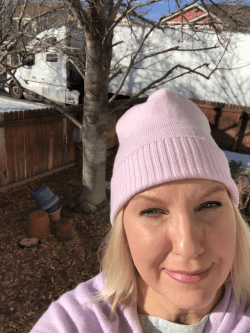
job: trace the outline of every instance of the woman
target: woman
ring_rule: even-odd
[[[119,143],[119,148],[115,159],[111,184],[111,223],[113,227],[100,249],[102,253],[100,274],[65,294],[53,303],[32,329],[31,333],[115,332],[134,333],[151,332],[242,333],[250,331],[250,233],[247,225],[238,210],[239,196],[236,185],[231,176],[228,162],[225,155],[212,138],[208,120],[202,111],[186,97],[171,90],[163,88],[153,93],[145,103],[137,105],[128,110],[119,120],[116,126]]]

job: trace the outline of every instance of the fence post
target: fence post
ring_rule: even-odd
[[[0,127],[0,186],[4,186],[8,184],[7,167],[6,145],[5,138],[5,127]],[[4,114],[6,113],[0,113],[0,122],[3,121],[4,121]]]

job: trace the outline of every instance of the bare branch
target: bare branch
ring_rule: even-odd
[[[145,41],[150,34],[154,29],[155,27],[159,25],[159,23],[163,20],[164,16],[163,16],[153,25],[145,36],[142,40],[142,41],[139,46],[133,58],[131,58],[131,61],[124,76],[124,77],[121,82],[116,92],[112,97],[109,102],[112,102],[117,96],[127,77],[131,69],[134,64],[134,62],[141,49],[144,44]]]
[[[134,9],[132,8],[130,12],[131,15],[132,13],[134,17],[138,18],[144,22],[149,25],[154,25],[155,21],[148,19],[147,19],[143,16],[136,13]],[[164,31],[163,27],[159,26],[158,28],[163,31]],[[125,5],[123,4],[121,4],[121,7],[125,7]],[[197,1],[199,0],[195,0]]]
[[[91,21],[90,21],[87,13],[82,7],[80,4],[79,0],[66,0],[66,3],[69,4],[70,8],[70,9],[74,15],[77,21],[79,26],[86,29],[92,36],[93,34],[93,27]]]
[[[117,45],[123,43],[124,43],[124,41],[120,41],[116,43],[111,45],[112,46],[107,47],[106,49],[112,48]]]
[[[159,82],[160,82],[162,83],[158,85],[161,85],[165,82],[161,82],[163,80],[171,74],[175,69],[179,68],[188,69],[190,73],[191,72],[195,73],[207,78],[204,74],[197,72],[196,73],[196,69],[200,68],[204,66],[208,67],[209,65],[210,64],[206,63],[202,65],[201,65],[194,69],[194,70],[188,67],[184,66],[180,64],[176,65],[169,70],[168,72],[158,79],[157,79],[149,84],[149,85],[142,89],[139,93],[132,97],[123,104],[121,105],[123,106],[128,104],[135,103],[138,99],[140,95],[144,94],[147,90],[152,89],[156,87],[155,84]],[[108,113],[109,115],[113,112],[119,109],[118,107],[122,107],[119,105],[113,109]],[[108,103],[108,108],[111,104],[112,102],[111,98]]]
[[[213,49],[217,48],[220,46],[206,47],[208,48],[196,49],[179,49],[179,46],[176,46],[169,49],[153,53],[149,55],[147,55],[141,58],[135,62],[134,61],[134,65],[141,62],[143,60],[147,58],[149,58],[156,55],[166,53],[170,51],[180,51],[184,52],[189,51],[187,52],[194,51],[201,51]]]
[[[109,78],[109,82],[110,82],[116,77],[120,74],[123,73],[121,69],[120,69]]]
[[[122,20],[125,16],[128,9],[129,5],[132,0],[128,0],[125,10],[119,18],[109,27],[107,31],[103,37],[102,43],[103,47],[104,50],[106,47],[106,41],[107,41],[112,30],[114,31],[115,26],[120,22],[122,21]]]

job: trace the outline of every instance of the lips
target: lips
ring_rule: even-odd
[[[175,270],[177,271],[173,270],[168,270],[169,272],[174,273],[189,275],[197,275],[202,273],[208,270],[210,268],[205,268],[207,269],[203,269],[191,272],[185,271]]]
[[[209,276],[212,266],[212,264],[210,268],[205,270],[201,270],[190,272],[185,271],[183,274],[183,271],[169,271],[165,269],[164,270],[171,278],[181,283],[188,284],[195,284],[205,279]],[[199,272],[201,273],[196,273]]]

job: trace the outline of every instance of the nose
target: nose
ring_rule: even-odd
[[[172,244],[173,253],[182,257],[187,260],[190,260],[195,258],[204,252],[204,227],[201,221],[199,221],[191,214],[185,211],[180,213],[173,216],[168,231],[168,235]]]

